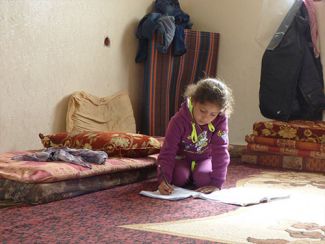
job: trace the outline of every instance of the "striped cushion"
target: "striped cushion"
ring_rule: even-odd
[[[187,85],[195,82],[207,76],[212,77],[216,76],[217,63],[219,40],[219,33],[202,32],[189,30],[185,30],[185,43],[187,51],[184,55],[175,57],[170,48],[166,54],[158,52],[157,47],[160,41],[157,35],[149,44],[149,53],[145,65],[144,90],[145,97],[141,133],[157,136],[164,136],[166,128],[171,117],[179,108],[182,102],[182,96]]]

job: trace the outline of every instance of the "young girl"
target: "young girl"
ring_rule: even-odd
[[[158,189],[161,194],[168,195],[172,193],[173,189],[173,185],[183,187],[188,184],[192,183],[200,192],[208,193],[221,188],[226,178],[227,168],[230,161],[228,150],[228,118],[232,110],[233,99],[231,90],[224,83],[217,79],[207,78],[188,86],[185,92],[186,101],[182,105],[179,111],[171,118],[166,132],[165,139],[158,158],[158,177],[159,185]]]

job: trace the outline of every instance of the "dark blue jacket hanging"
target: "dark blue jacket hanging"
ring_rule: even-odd
[[[136,35],[139,40],[139,44],[138,51],[136,57],[136,62],[142,62],[146,60],[148,51],[148,43],[153,37],[156,30],[162,37],[162,43],[157,46],[158,50],[162,53],[167,53],[167,50],[174,38],[175,32],[175,20],[173,16],[166,16],[159,13],[154,12],[144,16],[141,20],[138,26],[137,30]]]
[[[136,35],[139,40],[139,45],[135,60],[138,63],[143,62],[147,59],[148,46],[148,42],[152,39],[154,34],[157,29],[163,37],[163,44],[158,47],[159,52],[166,53],[169,46],[172,41],[173,50],[172,51],[174,56],[180,56],[186,53],[185,38],[185,34],[184,29],[189,29],[192,27],[192,23],[190,21],[190,16],[181,10],[178,0],[155,0],[154,10],[152,12],[144,16],[140,21],[138,25]],[[173,21],[171,24],[171,19]]]
[[[176,27],[174,40],[173,43],[173,55],[176,56],[180,56],[186,53],[185,38],[185,34],[184,30],[187,29],[191,29],[192,25],[190,21],[190,16],[182,10],[178,1],[179,0],[156,0],[155,3],[155,11],[161,13],[165,15],[172,16],[175,18],[175,23]]]
[[[259,97],[260,104],[259,105],[262,115],[268,118],[287,121],[296,119],[311,120],[322,120],[322,112],[325,108],[325,100],[322,67],[320,59],[315,57],[314,55],[309,26],[308,14],[302,0],[296,0],[292,7],[281,24],[266,50],[262,59],[262,64]]]

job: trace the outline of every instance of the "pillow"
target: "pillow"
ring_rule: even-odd
[[[68,132],[79,133],[85,131],[118,131],[136,133],[136,125],[130,98],[126,92],[121,92],[111,96],[100,98],[82,91],[80,92],[76,92],[72,94],[69,100],[66,121],[66,131]]]
[[[104,151],[110,156],[133,157],[145,157],[145,156],[157,153],[160,151],[161,144],[156,138],[142,134],[138,134],[123,132],[102,132],[99,131],[95,132],[83,132],[76,134],[68,133],[66,132],[49,135],[38,134],[44,147],[65,147],[81,149],[87,149]]]
[[[69,138],[68,140],[69,134],[66,132],[61,132],[63,133],[59,133],[51,135],[47,135],[45,136],[41,133],[39,133],[39,136],[43,145],[45,148],[54,147],[65,147],[67,142],[69,142]]]

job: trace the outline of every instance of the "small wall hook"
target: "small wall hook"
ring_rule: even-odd
[[[110,46],[110,39],[107,35],[107,37],[105,37],[104,41],[104,45],[108,47]]]

